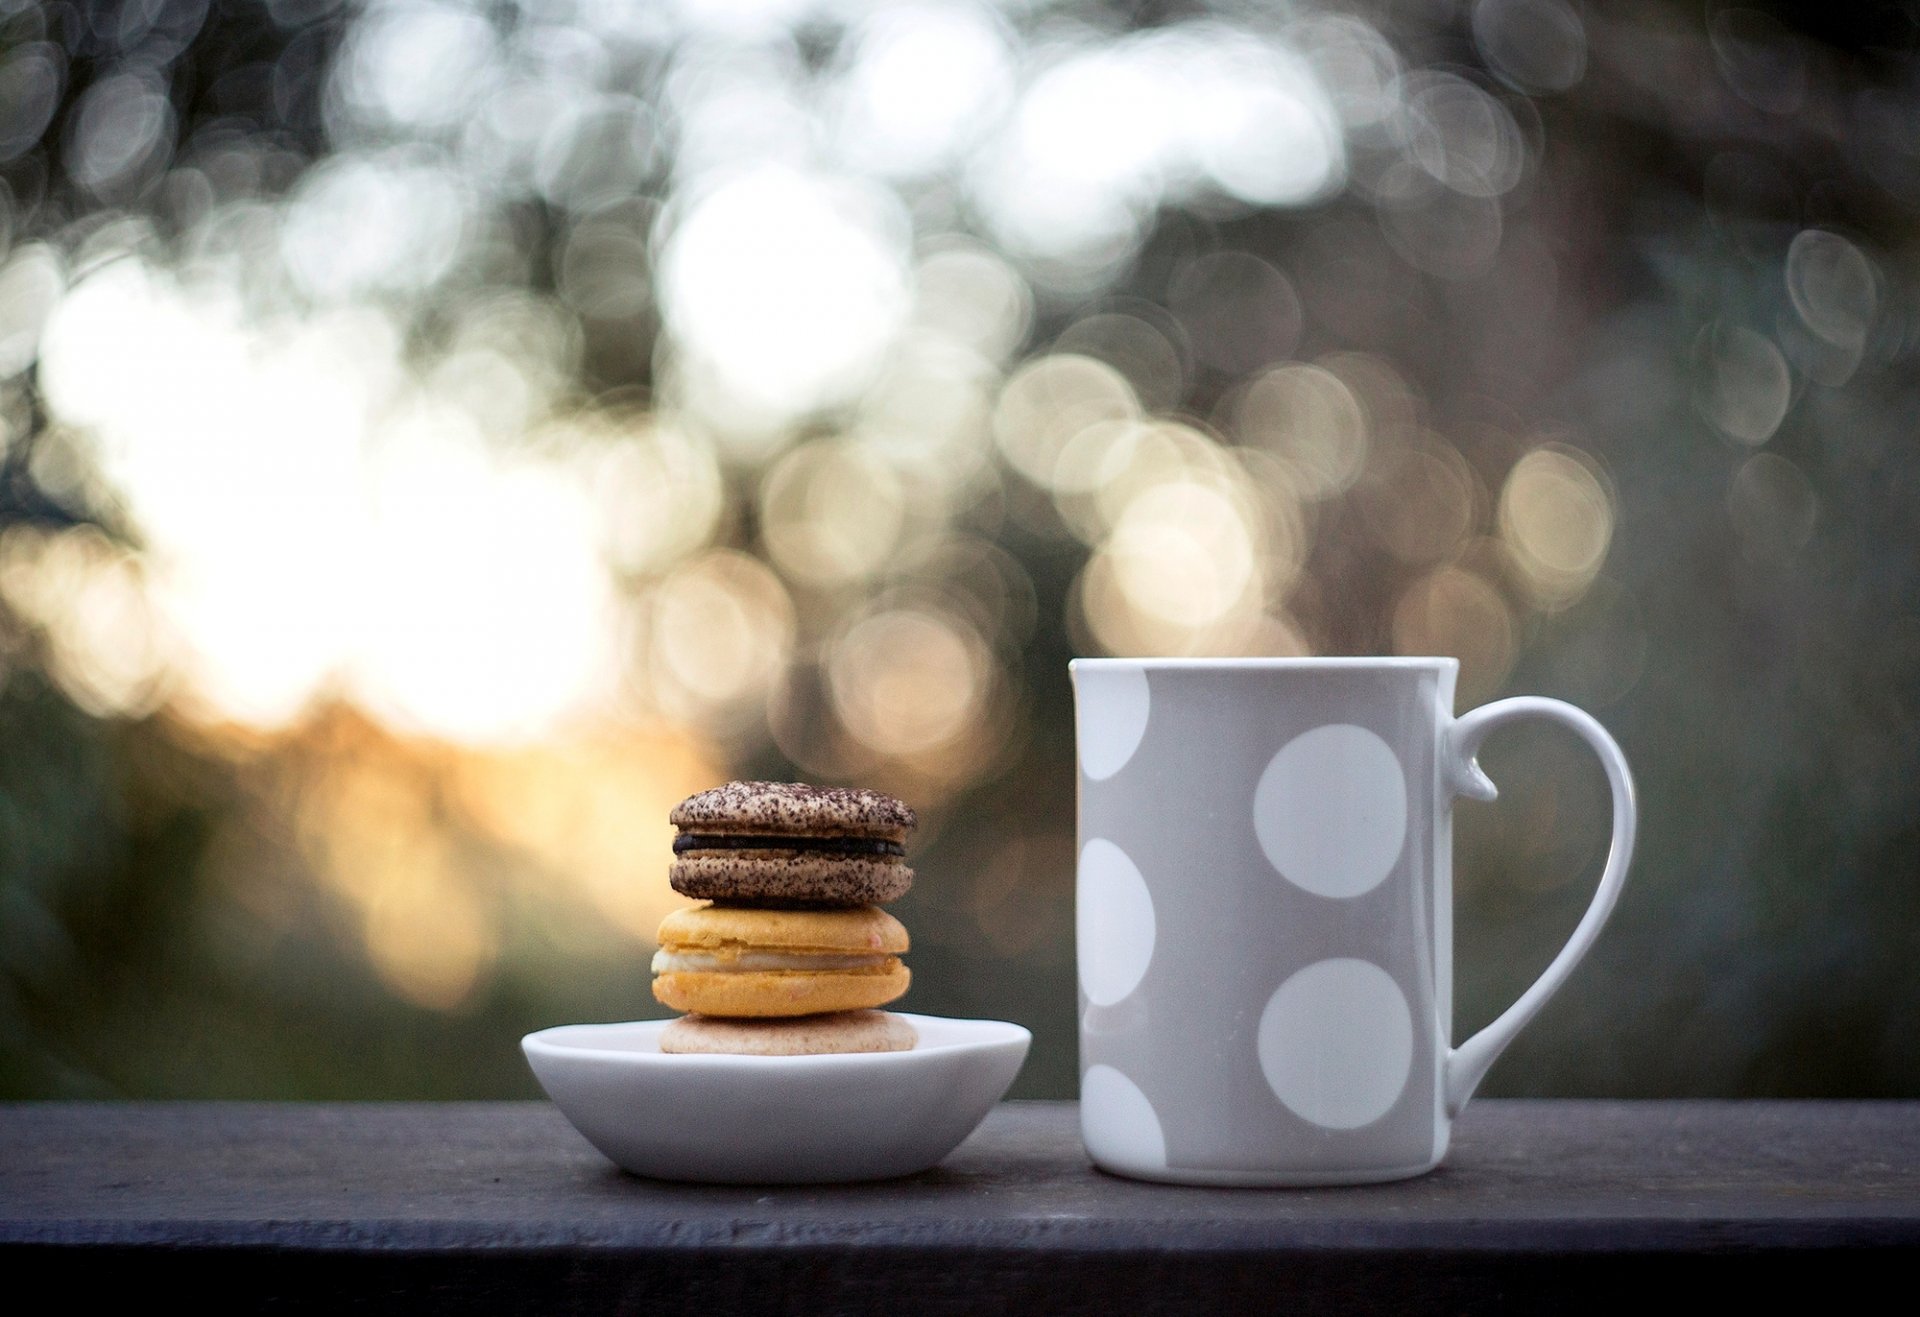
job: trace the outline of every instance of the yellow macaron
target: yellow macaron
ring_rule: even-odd
[[[674,1009],[712,1016],[766,1018],[874,1008],[895,1000],[907,990],[911,974],[898,957],[910,947],[907,932],[900,922],[876,907],[794,909],[701,905],[670,913],[658,930],[660,949],[653,962],[655,998]]]

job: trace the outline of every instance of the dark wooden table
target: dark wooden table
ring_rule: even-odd
[[[1447,1166],[1401,1185],[1307,1191],[1167,1188],[1104,1176],[1084,1162],[1071,1103],[1007,1103],[939,1169],[903,1181],[836,1187],[715,1188],[652,1183],[615,1171],[546,1104],[23,1104],[0,1107],[0,1253],[10,1293],[37,1280],[80,1294],[189,1300],[192,1307],[577,1310],[715,1314],[729,1311],[884,1312],[910,1317],[947,1311],[1148,1312],[1241,1309],[1297,1312],[1562,1310],[1659,1304],[1671,1285],[1707,1285],[1717,1307],[1816,1282],[1836,1301],[1877,1279],[1905,1288],[1920,1239],[1920,1103],[1479,1102],[1462,1118]]]

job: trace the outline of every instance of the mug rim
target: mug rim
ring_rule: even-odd
[[[1075,657],[1068,662],[1070,672],[1080,669],[1136,669],[1204,671],[1292,671],[1374,669],[1451,670],[1458,672],[1459,659],[1448,656],[1309,656],[1305,657],[1237,657],[1215,658],[1181,657]]]

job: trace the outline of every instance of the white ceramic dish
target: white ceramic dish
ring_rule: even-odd
[[[1030,1031],[1009,1022],[902,1015],[920,1033],[917,1047],[905,1052],[782,1057],[662,1054],[657,1039],[668,1021],[560,1026],[529,1034],[521,1044],[536,1077],[564,1115],[594,1147],[626,1170],[652,1178],[720,1183],[797,1183],[880,1179],[913,1173],[934,1166],[972,1132],[1011,1084],[1030,1048]]]

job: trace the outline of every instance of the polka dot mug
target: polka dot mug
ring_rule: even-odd
[[[1630,860],[1637,817],[1631,775],[1617,744],[1590,715],[1556,700],[1515,697],[1452,716],[1457,661],[1446,658],[1073,661],[1079,777],[1076,921],[1080,1000],[1082,1139],[1097,1166],[1126,1176],[1180,1183],[1242,1185],[1345,1184],[1413,1177],[1441,1163],[1456,1115],[1499,1054],[1565,980],[1597,937],[1618,896]],[[1455,795],[1492,800],[1496,789],[1474,760],[1483,739],[1497,727],[1528,717],[1562,723],[1597,753],[1612,788],[1614,836],[1596,895],[1571,939],[1531,989],[1479,1034],[1452,1048],[1451,810]]]

